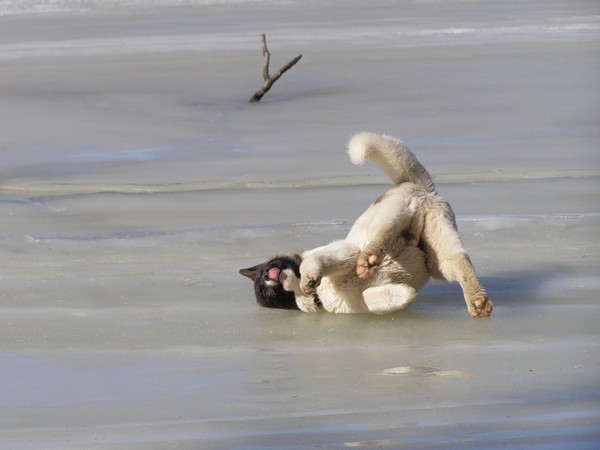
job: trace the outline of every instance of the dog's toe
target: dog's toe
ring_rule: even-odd
[[[491,301],[487,296],[488,295],[483,295],[472,302],[469,311],[470,315],[475,318],[484,317],[489,317],[493,310],[493,305]]]
[[[301,284],[301,288],[305,295],[311,295],[315,293],[317,288],[320,284],[321,280],[321,277],[317,275],[311,275],[303,277]]]
[[[368,278],[372,276],[376,273],[378,268],[381,261],[380,257],[374,253],[369,255],[362,255],[357,259],[357,263],[356,272],[359,278]]]

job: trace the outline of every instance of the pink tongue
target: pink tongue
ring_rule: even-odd
[[[272,268],[268,270],[268,275],[269,279],[276,281],[280,280],[279,279],[280,269],[276,268]]]

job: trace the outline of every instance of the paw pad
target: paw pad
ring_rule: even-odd
[[[379,256],[375,254],[369,255],[363,255],[358,258],[357,263],[356,272],[359,278],[369,278],[375,274],[381,262],[381,260]]]
[[[301,287],[302,291],[307,295],[311,295],[315,293],[317,288],[320,284],[321,280],[321,276],[307,276],[302,280]]]
[[[482,317],[489,317],[493,310],[493,306],[491,301],[488,297],[484,295],[471,302],[471,306],[469,310],[470,315],[475,318]]]

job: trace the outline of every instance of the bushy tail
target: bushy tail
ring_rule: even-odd
[[[366,160],[372,160],[378,164],[392,180],[396,184],[400,184],[404,182],[411,182],[416,184],[433,193],[436,191],[435,185],[430,175],[424,167],[410,150],[403,145],[401,141],[386,135],[379,135],[365,132],[353,136],[348,145],[348,152],[352,162],[356,165],[360,165],[364,164]]]

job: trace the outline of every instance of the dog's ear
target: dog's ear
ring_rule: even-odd
[[[265,265],[266,264],[262,263],[255,266],[248,268],[240,269],[239,272],[242,275],[254,281],[257,275]]]

